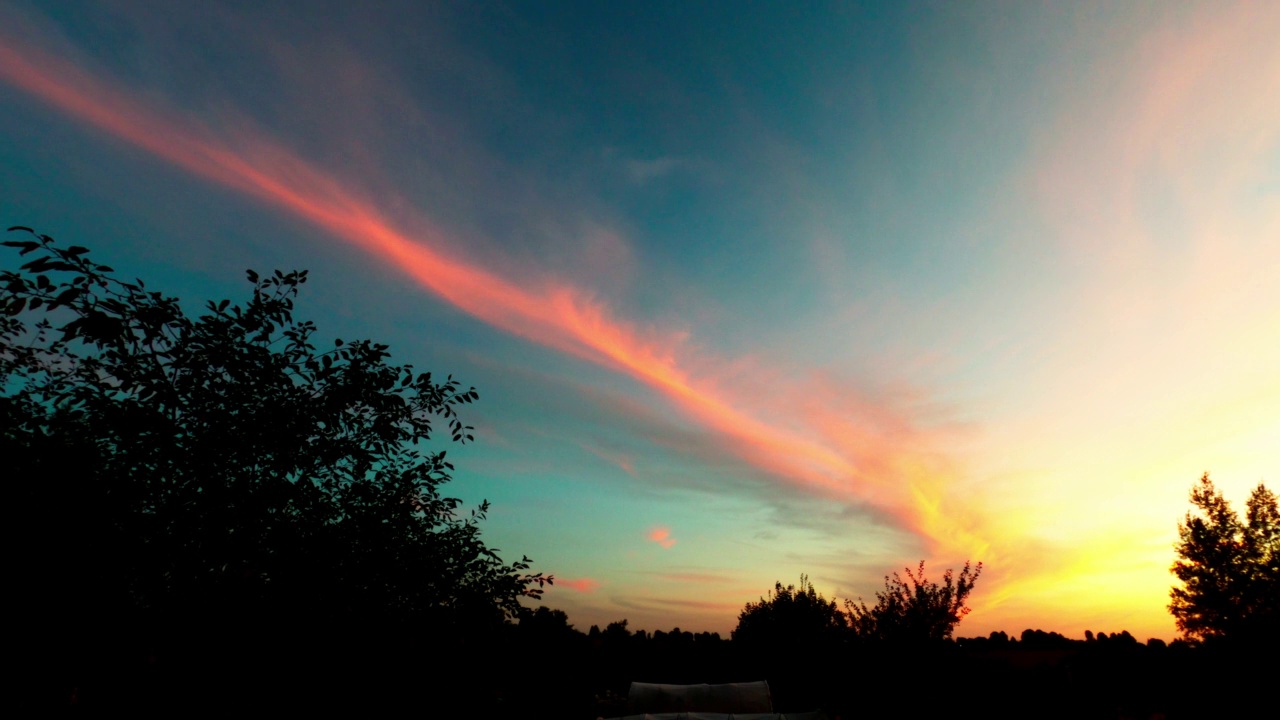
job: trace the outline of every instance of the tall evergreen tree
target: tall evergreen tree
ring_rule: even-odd
[[[1172,587],[1170,609],[1180,630],[1190,639],[1229,638],[1258,640],[1277,637],[1277,617],[1280,612],[1280,515],[1275,494],[1260,483],[1251,494],[1246,504],[1246,516],[1243,521],[1215,487],[1206,471],[1189,495],[1196,512],[1189,512],[1179,525],[1178,558],[1170,569],[1183,585]]]

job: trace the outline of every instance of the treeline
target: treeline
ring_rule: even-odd
[[[766,644],[683,630],[630,630],[625,620],[581,632],[559,611],[541,607],[508,629],[506,654],[529,659],[505,674],[502,687],[494,687],[494,713],[538,704],[562,709],[564,718],[618,717],[627,713],[626,692],[631,681],[682,684],[768,680],[778,712],[824,709],[832,718],[858,718],[874,713],[901,718],[971,715],[987,718],[1203,718],[1251,712],[1246,690],[1270,688],[1266,667],[1252,653],[1226,642],[1140,641],[1127,631],[1087,633],[1084,640],[1031,628],[1015,635],[996,631],[987,636],[915,642],[861,640],[846,634],[822,639],[776,638]]]

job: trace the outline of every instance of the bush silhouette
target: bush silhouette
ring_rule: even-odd
[[[877,604],[870,608],[863,602],[845,601],[850,624],[857,635],[862,638],[890,641],[925,641],[950,639],[957,625],[969,611],[965,602],[982,570],[982,562],[973,567],[967,562],[957,579],[949,568],[944,574],[942,584],[925,580],[923,560],[914,574],[909,568],[905,569],[907,580],[903,580],[897,573],[885,578],[885,590],[876,594]]]
[[[829,601],[817,592],[806,576],[802,574],[799,586],[793,585],[784,586],[778,581],[768,598],[762,598],[757,602],[748,602],[740,614],[738,624],[731,636],[736,643],[767,646],[775,649],[811,647],[839,635],[846,627],[846,622],[834,599]]]
[[[15,569],[31,676],[33,697],[87,701],[127,691],[155,695],[144,683],[240,682],[260,660],[277,676],[330,661],[377,675],[378,657],[429,636],[440,650],[461,646],[520,613],[519,599],[538,596],[548,577],[527,573],[528,559],[506,564],[479,537],[487,505],[460,517],[459,501],[440,492],[453,469],[444,452],[418,449],[440,430],[459,443],[473,438],[454,410],[479,398],[474,389],[388,362],[388,346],[365,340],[314,347],[315,324],[294,319],[294,300],[307,272],[247,274],[253,291],[244,305],[210,301],[200,317],[189,317],[176,299],[115,277],[111,268],[91,261],[85,247],[64,247],[25,228],[31,239],[4,242],[30,260],[0,275],[0,442],[21,512],[12,529],[30,548]],[[145,678],[107,680],[130,666]]]

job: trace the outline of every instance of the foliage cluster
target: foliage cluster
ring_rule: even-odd
[[[861,600],[856,603],[848,599],[845,603],[850,625],[859,637],[889,641],[925,641],[950,639],[957,624],[970,612],[965,603],[982,570],[982,562],[974,566],[967,562],[957,578],[951,569],[946,570],[941,584],[929,581],[924,576],[924,561],[920,561],[915,574],[908,568],[904,569],[907,578],[905,582],[895,571],[892,577],[885,576],[885,591],[876,593],[877,604],[870,608]]]
[[[826,600],[802,574],[800,587],[778,583],[769,597],[748,603],[740,614],[737,628],[733,634],[734,640],[813,646],[813,642],[844,638],[894,642],[931,641],[949,639],[957,625],[970,610],[965,604],[982,570],[982,564],[966,564],[957,577],[951,569],[945,572],[941,583],[928,581],[922,560],[914,573],[907,567],[905,580],[897,573],[885,577],[885,590],[876,594],[877,603],[870,607],[863,601],[845,600],[845,611],[840,610],[834,599]]]
[[[783,586],[779,581],[767,598],[762,598],[757,602],[748,602],[740,614],[738,624],[732,635],[735,641],[751,644],[786,644],[809,648],[847,629],[847,620],[834,600],[826,600],[814,587],[806,575],[801,575],[800,584]]]

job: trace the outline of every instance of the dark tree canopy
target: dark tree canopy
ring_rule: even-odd
[[[863,638],[891,641],[924,641],[949,639],[957,625],[969,611],[965,603],[983,569],[982,562],[973,567],[967,562],[957,578],[949,568],[944,574],[942,584],[925,580],[923,560],[914,573],[906,567],[906,581],[895,572],[892,577],[885,576],[885,591],[876,593],[877,604],[870,608],[863,602],[845,601],[851,627],[858,636]]]
[[[429,633],[438,640],[460,628],[499,626],[520,612],[520,598],[537,598],[548,577],[526,573],[529,559],[507,564],[479,538],[487,503],[461,517],[458,500],[441,494],[453,468],[444,452],[419,449],[440,430],[459,443],[473,438],[454,410],[479,398],[475,390],[389,361],[388,347],[366,340],[315,347],[315,324],[294,319],[294,300],[307,272],[247,274],[253,291],[244,305],[210,301],[200,317],[189,317],[176,299],[116,277],[79,247],[62,247],[46,236],[17,227],[32,237],[4,243],[28,258],[19,270],[0,273],[0,447],[15,496],[12,530],[30,551],[18,560],[17,583],[36,632],[48,643],[91,636],[97,628],[119,626],[157,646],[189,644],[190,636],[249,635],[266,627],[276,634]]]
[[[1241,640],[1280,641],[1280,516],[1276,495],[1260,483],[1247,499],[1245,519],[1240,519],[1205,473],[1189,495],[1195,511],[1189,512],[1179,526],[1179,540],[1175,547],[1178,557],[1171,569],[1183,586],[1172,588],[1170,609],[1180,630],[1190,639],[1231,638]]]
[[[757,602],[748,602],[740,614],[738,624],[732,635],[734,642],[777,648],[792,647],[810,647],[839,636],[846,626],[845,618],[834,600],[826,600],[814,587],[805,575],[801,575],[800,584],[784,586],[777,581],[774,591]]]

